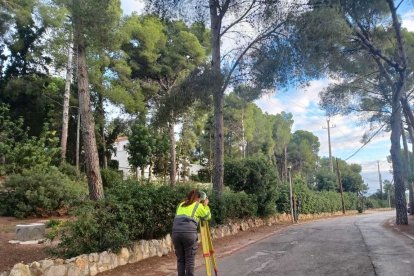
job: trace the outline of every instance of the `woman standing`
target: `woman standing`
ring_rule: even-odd
[[[208,205],[208,199],[205,193],[194,189],[187,196],[186,200],[179,204],[173,224],[172,235],[172,240],[174,245],[177,258],[177,266],[178,276],[193,276],[194,274],[195,257],[198,247],[197,239],[198,241],[197,231],[199,220],[207,220],[211,219],[211,214]]]

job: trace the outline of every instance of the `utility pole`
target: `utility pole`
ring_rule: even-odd
[[[340,172],[338,159],[336,158],[337,173],[339,189],[340,189],[341,197],[342,211],[344,215],[345,213],[344,198],[343,194],[343,190],[341,176],[341,172]]]
[[[380,197],[382,201],[383,198],[383,190],[382,183],[382,179],[380,171],[380,168],[379,161],[377,161],[378,167],[379,182],[380,186]]]
[[[334,125],[330,126],[330,119],[328,116],[327,121],[327,128],[323,127],[323,129],[327,129],[328,131],[328,139],[329,149],[329,153],[330,169],[331,173],[333,173],[333,163],[332,156],[331,143],[330,132],[330,128],[334,128],[336,126]]]
[[[289,178],[290,195],[290,204],[291,220],[292,224],[294,223],[293,208],[293,194],[292,187],[291,170],[291,166],[288,166]]]

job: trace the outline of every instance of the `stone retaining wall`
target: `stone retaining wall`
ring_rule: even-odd
[[[86,254],[66,260],[62,259],[47,259],[26,264],[20,263],[16,264],[10,272],[0,272],[0,276],[93,276],[105,271],[130,263],[134,263],[150,257],[166,255],[174,250],[169,233],[166,237],[160,240],[141,240],[133,243],[132,248],[122,248],[118,254],[107,251],[96,253]],[[211,229],[212,238],[215,239],[236,234],[241,231],[247,231],[249,228],[260,227],[264,225],[270,226],[277,223],[290,221],[290,215],[284,214],[277,215],[264,219],[259,218],[229,222],[228,224],[215,227]],[[307,220],[336,215],[341,215],[341,212],[333,213],[300,215],[300,220]],[[347,211],[348,214],[357,212]]]

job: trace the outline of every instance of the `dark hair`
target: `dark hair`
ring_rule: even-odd
[[[184,203],[181,205],[184,207],[188,206],[192,204],[200,198],[201,196],[200,192],[196,189],[193,189],[187,196]]]

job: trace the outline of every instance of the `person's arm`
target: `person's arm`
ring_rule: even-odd
[[[208,205],[200,204],[200,205],[196,212],[197,216],[201,219],[199,220],[210,220],[211,218],[211,214],[210,209]]]

